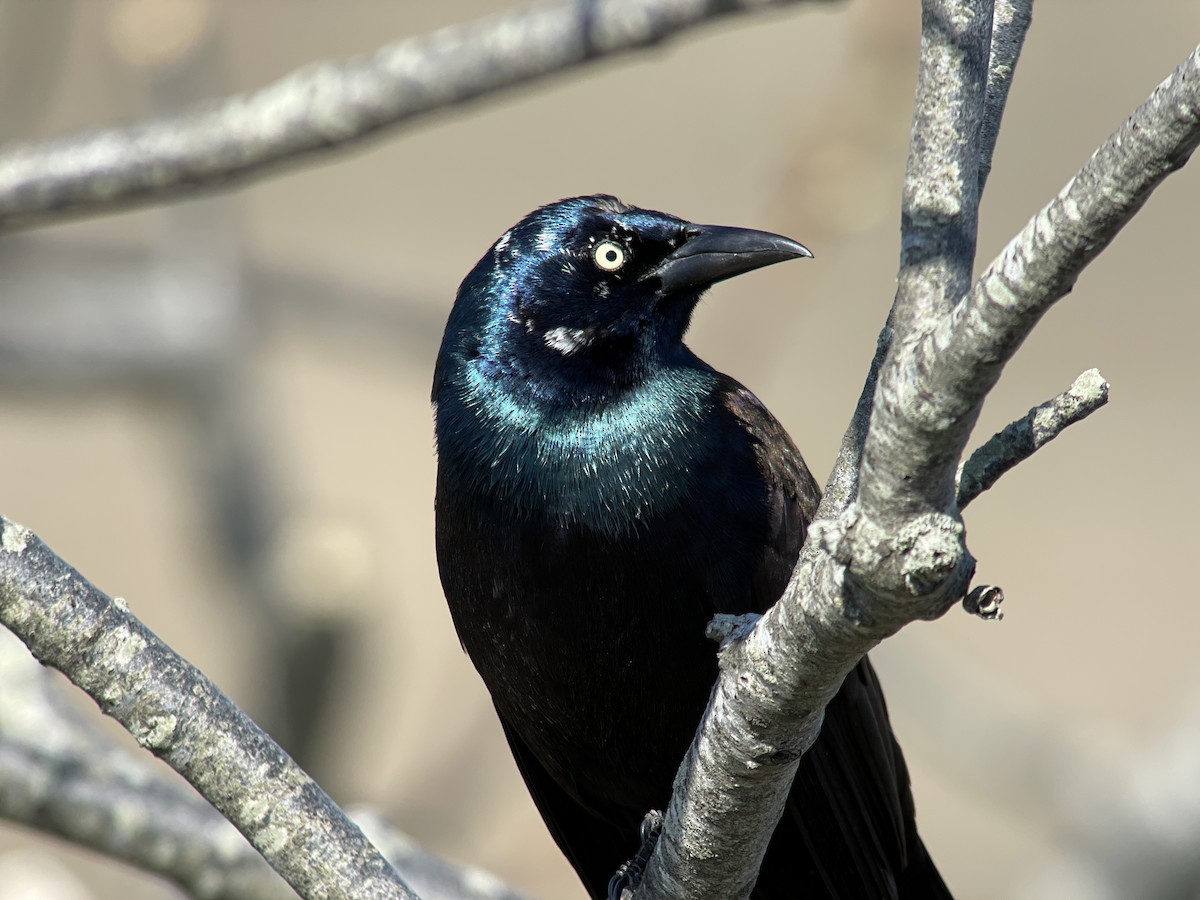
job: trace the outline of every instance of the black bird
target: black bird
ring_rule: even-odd
[[[701,294],[716,281],[810,252],[783,236],[745,229],[698,225],[601,195],[563,200],[536,210],[499,238],[463,281],[446,327],[433,383],[438,453],[436,545],[441,578],[458,635],[489,690],[520,771],[550,831],[593,898],[603,898],[612,873],[636,851],[643,814],[667,806],[675,773],[695,731],[717,673],[715,646],[703,634],[714,613],[764,612],[783,592],[819,500],[819,489],[786,431],[748,389],[695,357],[682,340]],[[753,899],[949,897],[917,834],[907,771],[891,729],[877,678],[866,658],[850,674],[828,709],[821,734],[801,763],[788,808],[766,855]]]

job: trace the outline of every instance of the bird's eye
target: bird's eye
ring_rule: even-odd
[[[593,258],[596,265],[604,271],[613,272],[619,270],[626,262],[627,253],[624,247],[613,241],[605,240],[596,244],[593,250]]]

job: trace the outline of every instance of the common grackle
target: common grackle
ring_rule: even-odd
[[[643,814],[667,806],[674,774],[695,731],[717,673],[715,647],[704,635],[714,613],[763,612],[782,595],[819,499],[819,488],[785,430],[748,389],[695,357],[682,340],[700,295],[715,282],[769,264],[812,254],[793,240],[756,230],[698,225],[599,195],[565,200],[539,208],[499,238],[462,282],[446,328],[433,383],[438,454],[436,547],[442,582],[459,638],[488,688],[520,771],[551,833],[594,898],[603,898],[612,873],[636,851]],[[908,775],[872,667],[864,657],[827,708],[822,733],[801,762],[789,804],[765,857],[753,899],[949,897],[916,832]]]

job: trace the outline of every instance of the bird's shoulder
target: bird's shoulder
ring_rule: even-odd
[[[748,438],[757,474],[763,485],[765,509],[765,529],[760,560],[753,578],[752,590],[756,611],[762,612],[778,599],[789,579],[821,497],[820,489],[794,442],[784,427],[753,392],[732,378],[721,375],[715,390],[718,406]]]

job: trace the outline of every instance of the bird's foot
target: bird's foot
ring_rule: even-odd
[[[974,588],[963,600],[963,606],[964,610],[985,620],[1002,620],[1004,615],[1000,606],[1004,599],[1004,591],[998,586],[981,585]]]
[[[744,640],[748,636],[762,616],[755,613],[749,613],[738,615],[717,613],[706,626],[706,636],[711,640],[718,642],[722,651],[731,644]]]
[[[664,818],[663,813],[657,810],[650,810],[643,819],[640,829],[642,843],[636,855],[620,867],[610,880],[608,888],[608,900],[626,900],[631,897],[640,882],[646,866],[656,846],[663,827]]]

